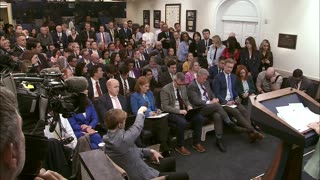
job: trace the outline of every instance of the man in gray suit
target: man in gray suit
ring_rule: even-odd
[[[158,83],[158,80],[162,72],[161,67],[161,66],[157,64],[156,60],[156,56],[151,56],[150,61],[149,59],[149,64],[148,64],[143,67],[143,70],[148,68],[152,70],[152,73],[154,78]]]
[[[106,46],[111,42],[111,38],[109,33],[104,31],[106,30],[105,29],[103,25],[100,25],[99,27],[99,31],[100,32],[96,33],[96,40],[97,44],[101,43],[101,42],[105,44]]]
[[[216,144],[220,151],[226,152],[226,148],[222,142],[223,128],[223,120],[229,126],[235,129],[235,125],[229,118],[227,114],[219,103],[219,99],[215,97],[213,93],[210,88],[209,82],[207,80],[209,74],[206,69],[200,69],[197,74],[197,78],[192,81],[188,87],[188,95],[190,102],[194,108],[201,107],[200,113],[204,116],[209,118],[213,120],[215,129],[216,137]]]
[[[192,109],[192,107],[188,100],[186,88],[184,85],[184,75],[181,71],[174,76],[174,82],[168,84],[163,87],[160,93],[162,111],[169,112],[168,121],[176,126],[177,132],[177,147],[174,149],[178,152],[183,155],[190,155],[191,153],[184,145],[184,132],[186,127],[190,121],[193,127],[193,143],[192,147],[199,152],[205,152],[205,148],[200,144],[201,130],[204,119],[204,117],[198,113],[195,113],[187,118],[186,114],[187,116],[188,111]]]

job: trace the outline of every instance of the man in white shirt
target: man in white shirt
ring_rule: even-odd
[[[164,21],[160,21],[159,26],[160,24],[160,29],[156,30],[155,35],[155,41],[157,41],[157,39],[160,32],[161,34],[163,26],[165,23]]]
[[[106,84],[108,92],[99,98],[98,99],[95,103],[96,112],[97,112],[101,126],[105,128],[104,122],[105,112],[106,112],[111,109],[121,109],[129,113],[129,110],[126,98],[123,96],[119,94],[119,81],[115,79],[109,79]]]

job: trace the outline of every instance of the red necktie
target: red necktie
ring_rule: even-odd
[[[104,33],[101,33],[103,38],[103,41],[105,44],[106,40],[105,42],[105,37]]]
[[[96,86],[97,92],[99,97],[102,96],[102,93],[98,82],[96,80]]]

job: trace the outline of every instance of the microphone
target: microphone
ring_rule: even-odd
[[[50,76],[61,76],[61,71],[57,68],[46,68],[40,71],[40,73],[41,76],[47,76],[45,75]]]
[[[86,78],[82,77],[71,77],[65,80],[65,82],[66,88],[69,93],[80,93],[84,92],[87,88],[88,86],[88,82]]]
[[[259,94],[257,94],[254,98],[254,100],[257,100],[257,98]]]

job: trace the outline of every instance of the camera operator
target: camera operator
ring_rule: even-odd
[[[12,180],[17,178],[17,177],[22,170],[24,166],[25,160],[25,139],[24,135],[22,131],[22,120],[17,110],[17,103],[14,96],[10,91],[3,87],[0,87],[0,97],[1,101],[0,106],[0,142],[0,179]],[[66,179],[59,174],[50,170],[46,171],[43,168],[35,179],[54,180],[63,180]]]

